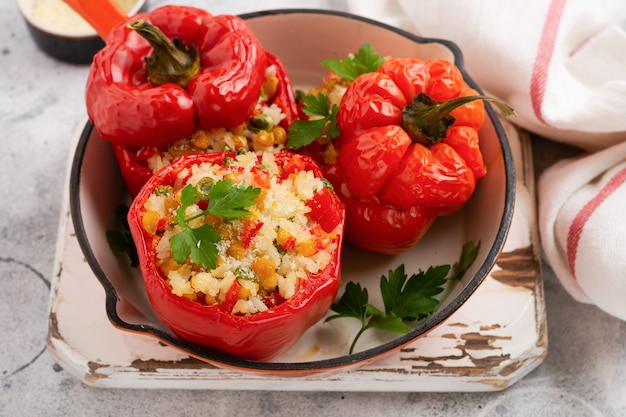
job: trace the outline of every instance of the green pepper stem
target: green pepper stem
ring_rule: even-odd
[[[157,27],[143,20],[138,20],[129,23],[127,27],[135,31],[149,42],[153,49],[152,54],[146,58],[146,64],[148,68],[148,76],[151,82],[158,85],[169,83],[175,83],[184,88],[194,76],[199,72],[200,66],[200,58],[194,45],[189,48],[181,41],[177,38],[171,40]]]
[[[497,106],[503,116],[515,115],[515,111],[509,106],[501,101],[490,97],[479,95],[458,97],[454,99],[440,102],[433,99],[424,93],[421,93],[414,97],[413,102],[405,107],[402,112],[402,126],[410,135],[413,141],[427,145],[441,142],[446,136],[448,128],[454,123],[455,119],[450,113],[455,109],[459,107],[474,101],[481,100],[490,102]]]

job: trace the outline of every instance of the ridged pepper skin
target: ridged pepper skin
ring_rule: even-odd
[[[347,209],[346,240],[356,246],[369,251],[396,255],[413,246],[425,233],[437,217],[453,213],[460,209],[472,195],[478,179],[487,173],[479,146],[478,131],[484,120],[484,104],[478,100],[456,107],[450,113],[454,118],[441,137],[427,140],[416,139],[407,123],[407,109],[416,104],[416,97],[425,95],[441,103],[462,97],[476,95],[475,91],[465,86],[462,75],[456,66],[448,61],[393,58],[385,62],[377,71],[361,75],[349,85],[341,101],[337,120],[341,134],[337,141],[338,155],[336,163],[325,167],[326,174],[337,190]]]
[[[113,151],[128,191],[131,196],[135,196],[148,179],[153,175],[152,170],[147,167],[144,154],[149,155],[165,150],[168,146],[144,146],[139,148],[119,145],[113,145]],[[266,52],[267,64],[275,66],[278,83],[276,93],[270,104],[278,106],[282,111],[285,117],[281,121],[279,125],[286,129],[298,116],[298,112],[292,84],[290,79],[280,59],[270,52]]]
[[[248,118],[258,100],[267,64],[267,56],[260,42],[245,21],[235,16],[227,15],[212,15],[205,10],[186,6],[164,6],[145,13],[137,14],[113,29],[107,38],[106,46],[94,57],[86,85],[86,102],[88,115],[100,136],[116,145],[125,147],[162,146],[190,134],[199,128],[234,127]],[[200,58],[200,71],[183,87],[174,83],[153,84],[148,77],[145,60],[152,50],[151,44],[128,26],[128,22],[143,20],[157,27],[170,39],[178,38],[187,46],[195,46]]]
[[[154,311],[164,324],[183,340],[224,353],[249,360],[268,361],[287,350],[294,345],[304,332],[324,316],[337,296],[340,280],[340,265],[343,232],[336,235],[336,250],[325,269],[299,282],[296,292],[292,297],[262,312],[250,315],[232,315],[224,305],[205,305],[173,294],[157,265],[156,256],[156,237],[143,230],[141,218],[144,204],[156,187],[163,185],[174,185],[176,177],[182,170],[199,163],[223,164],[226,157],[234,157],[232,153],[207,153],[183,156],[161,170],[148,181],[133,201],[128,214],[129,226],[138,251],[140,266],[147,294]],[[330,192],[325,188],[311,199],[311,216],[325,230],[342,230],[345,219],[345,208],[334,192]],[[317,178],[322,176],[322,170],[308,157],[284,152],[276,155],[276,163],[283,168],[283,176],[300,169],[311,170]]]

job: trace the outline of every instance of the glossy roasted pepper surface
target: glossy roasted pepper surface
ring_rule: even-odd
[[[317,226],[312,226],[312,241],[322,241],[314,236],[318,234],[325,239],[332,239],[333,248],[326,266],[317,273],[308,273],[305,279],[298,279],[295,294],[286,299],[278,295],[278,291],[269,291],[267,297],[269,309],[251,314],[235,314],[231,312],[239,291],[238,285],[233,285],[223,301],[212,305],[174,294],[157,257],[157,246],[160,240],[159,232],[147,231],[143,219],[146,211],[145,206],[155,190],[170,189],[176,195],[182,176],[188,175],[197,164],[228,165],[230,159],[237,157],[231,153],[206,153],[185,156],[180,158],[160,171],[148,181],[134,200],[129,211],[128,219],[132,235],[137,247],[143,279],[152,307],[164,324],[183,340],[242,358],[262,361],[269,360],[290,348],[306,330],[325,315],[336,296],[339,286],[340,262],[345,214],[344,206],[335,194],[326,187],[319,189],[306,202],[308,216]],[[318,166],[308,157],[284,152],[274,155],[282,179],[303,171],[310,172],[318,179],[323,174]],[[236,250],[245,251],[259,229],[259,222],[251,218],[240,231],[241,243]],[[272,186],[261,165],[253,171],[255,182],[262,188]],[[296,245],[278,233],[275,244],[282,246],[285,251],[294,249]],[[261,261],[257,272],[265,271],[269,262]],[[313,247],[297,250],[314,252],[318,249]],[[231,173],[236,176],[237,172],[234,168]]]
[[[212,15],[204,10],[187,6],[163,6],[149,12],[136,15],[118,25],[109,34],[106,45],[94,58],[86,84],[86,102],[88,115],[99,135],[113,144],[115,154],[130,195],[135,195],[144,183],[157,169],[148,166],[147,160],[159,152],[165,152],[178,141],[187,139],[200,130],[233,129],[244,125],[258,113],[259,103],[279,109],[283,117],[279,125],[285,129],[298,115],[291,81],[277,56],[265,50],[246,22],[238,17],[229,15]],[[217,149],[188,147],[184,153],[223,150]],[[273,71],[271,78],[272,83],[268,83],[268,68]]]
[[[484,104],[473,89],[466,87],[462,75],[456,66],[449,61],[391,58],[380,66],[377,71],[363,74],[350,83],[341,100],[337,120],[341,133],[335,145],[339,151],[336,162],[325,167],[326,174],[337,190],[347,209],[346,240],[365,250],[392,254],[399,253],[413,246],[429,228],[437,217],[455,212],[465,204],[474,191],[477,180],[487,173],[479,145],[478,131],[484,120]]]
[[[246,23],[237,17],[228,15],[213,16],[205,10],[182,6],[163,6],[152,11],[136,15],[114,28],[108,36],[106,46],[94,57],[86,87],[86,98],[88,113],[100,135],[115,144],[129,147],[160,146],[191,133],[199,127],[234,126],[247,118],[257,101],[263,80],[267,59],[263,47]],[[200,60],[200,69],[184,87],[174,83],[156,84],[149,78],[145,60],[153,50],[151,44],[128,26],[128,22],[143,20],[157,27],[170,39],[178,39],[189,47],[195,48]]]

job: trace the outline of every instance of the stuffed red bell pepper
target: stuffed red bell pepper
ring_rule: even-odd
[[[140,265],[148,296],[155,312],[168,327],[183,340],[243,358],[254,360],[268,360],[289,349],[308,328],[324,316],[335,298],[338,289],[345,208],[324,179],[318,166],[309,157],[288,153],[216,153],[184,155],[153,176],[134,199],[128,214],[129,227],[138,250]]]
[[[152,11],[134,16],[111,31],[105,47],[94,57],[86,87],[86,101],[88,114],[100,136],[112,143],[130,193],[134,195],[151,174],[182,154],[224,150],[253,149],[262,150],[281,146],[285,139],[285,129],[297,115],[291,83],[279,59],[265,49],[245,21],[232,15],[212,15],[204,10],[186,6],[163,6]]]
[[[317,99],[309,97],[309,103],[330,113],[319,120],[326,121],[325,137],[332,131],[337,138],[330,143],[326,139],[320,152],[319,141],[304,149],[323,155],[326,164],[325,173],[346,205],[346,240],[356,246],[369,251],[392,254],[401,252],[413,246],[425,233],[437,217],[455,212],[465,204],[473,193],[477,180],[487,173],[480,149],[478,132],[485,118],[483,99],[491,101],[465,85],[461,71],[452,63],[444,60],[401,59],[397,58],[372,60],[373,50],[348,59],[348,63],[362,56],[374,64],[374,68],[348,80],[336,74],[329,76],[322,87],[315,91]],[[302,144],[302,122],[298,121],[289,136]],[[333,107],[319,96],[320,91],[330,96],[340,94]],[[338,68],[345,71],[344,61]]]

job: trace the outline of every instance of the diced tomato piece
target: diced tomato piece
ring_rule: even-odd
[[[256,166],[251,169],[254,180],[257,185],[262,188],[269,189],[270,187],[270,173],[266,170],[260,167]]]
[[[283,303],[286,300],[279,294],[281,293],[277,290],[274,291],[266,295],[263,301],[268,307],[269,308],[276,306]]]
[[[255,219],[245,222],[240,232],[240,238],[244,248],[246,249],[250,246],[252,239],[256,236],[263,225],[263,222]]]
[[[342,221],[342,212],[343,208],[338,200],[334,198],[330,190],[325,187],[317,192],[306,204],[311,209],[309,215],[314,221],[318,223],[325,232],[332,232],[338,224]]]
[[[141,161],[146,161],[150,158],[158,153],[158,148],[151,146],[146,146],[139,148],[136,155],[138,160]]]
[[[307,164],[303,158],[299,155],[295,155],[290,158],[283,168],[282,178],[288,178],[291,174],[299,172],[307,169]]]
[[[218,306],[227,312],[231,312],[236,303],[238,299],[239,293],[241,286],[236,279],[231,286],[223,302]]]

